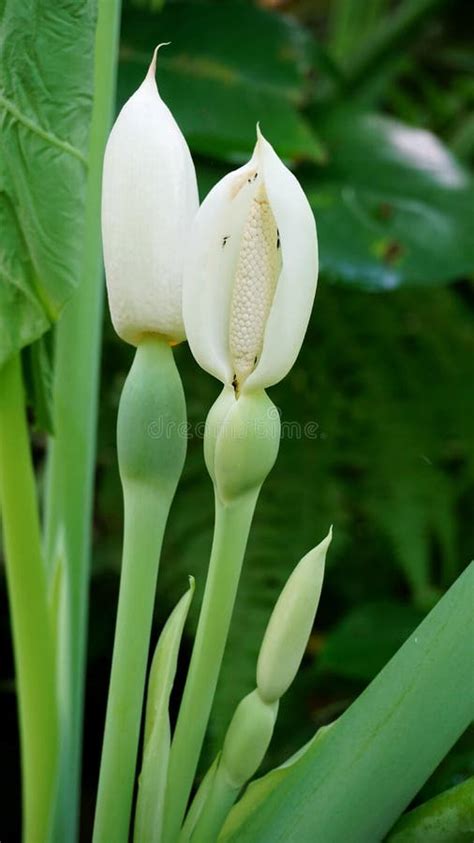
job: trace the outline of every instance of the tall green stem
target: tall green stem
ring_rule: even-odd
[[[101,177],[103,153],[114,109],[121,0],[99,0],[95,52],[94,102],[91,127],[85,221],[84,264],[79,288],[65,310],[57,327],[54,396],[54,438],[49,442],[46,506],[46,555],[49,565],[61,552],[65,566],[69,652],[58,666],[62,697],[66,702],[61,715],[61,761],[54,831],[56,840],[72,843],[76,837],[80,783],[83,705],[91,531],[99,376],[103,291],[100,216]]]
[[[126,843],[128,836],[147,663],[161,544],[170,506],[184,462],[186,446],[186,414],[183,390],[170,348],[165,341],[150,337],[139,346],[122,394],[118,419],[118,458],[124,493],[124,542],[119,601],[94,831],[93,843]]]
[[[234,605],[248,536],[259,489],[225,505],[216,496],[216,515],[214,536],[209,569],[197,632],[187,679],[171,749],[165,814],[164,839],[167,843],[173,843],[177,839],[184,816],[207,726],[220,670]]]
[[[53,645],[47,595],[46,577],[41,554],[41,543],[34,472],[32,464],[25,410],[25,402],[20,361],[17,355],[0,370],[0,498],[3,523],[6,569],[13,633],[20,726],[23,786],[23,839],[28,843],[48,840],[52,800],[54,795],[57,759],[57,714],[55,694],[55,675]]]

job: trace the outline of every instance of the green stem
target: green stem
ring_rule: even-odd
[[[220,767],[218,767],[213,782],[211,791],[191,837],[191,843],[215,843],[226,819],[239,794],[240,788],[233,786],[228,780]]]
[[[214,537],[206,586],[190,665],[171,749],[164,826],[164,840],[168,843],[173,843],[178,837],[185,813],[207,726],[220,670],[238,586],[245,549],[258,494],[259,489],[224,506],[216,496],[216,515]]]
[[[0,498],[3,520],[6,572],[12,622],[20,725],[23,787],[23,839],[29,843],[48,840],[57,766],[57,715],[55,693],[55,670],[45,571],[43,565],[35,480],[31,458],[20,360],[16,355],[0,371]]]
[[[458,843],[472,843],[474,828],[474,776],[454,787],[440,794],[413,810],[402,816],[388,836],[387,843],[423,843],[428,840],[432,843],[447,843],[452,840]]]
[[[147,489],[134,489],[125,493],[125,516],[123,558],[114,652],[108,704],[94,837],[94,841],[116,841],[128,839],[129,807],[134,784],[135,768],[142,707],[142,689],[145,677],[158,569],[158,565],[154,562],[159,556],[167,513],[156,505],[155,495]]]
[[[184,394],[171,350],[164,340],[149,338],[139,346],[122,394],[118,419],[118,458],[124,493],[124,542],[119,601],[93,839],[95,843],[126,843],[128,837],[148,654],[161,545],[170,506],[184,462],[186,446]]]
[[[59,680],[64,696],[69,702],[62,714],[61,764],[54,830],[55,839],[72,843],[76,839],[80,782],[82,729],[88,593],[96,435],[103,291],[100,213],[101,179],[103,153],[114,109],[121,0],[99,0],[96,34],[94,96],[89,152],[89,165],[85,213],[84,264],[79,288],[65,310],[57,327],[54,393],[54,438],[49,442],[46,508],[46,557],[50,566],[60,550],[64,557],[68,587],[67,619],[69,624],[69,653],[59,667]]]

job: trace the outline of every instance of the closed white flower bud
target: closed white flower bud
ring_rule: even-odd
[[[309,321],[316,289],[318,270],[318,252],[315,221],[309,204],[296,178],[283,164],[271,146],[258,130],[258,138],[253,157],[246,165],[226,176],[212,189],[202,204],[193,224],[189,254],[186,262],[183,295],[183,309],[187,336],[192,352],[200,365],[228,386],[233,386],[238,396],[243,391],[263,390],[282,379],[295,362]]]
[[[137,346],[144,334],[152,333],[162,335],[171,343],[182,341],[185,337],[182,315],[182,282],[183,264],[191,223],[198,209],[198,197],[195,171],[187,144],[169,109],[160,98],[155,79],[156,49],[146,78],[122,109],[112,129],[105,152],[102,197],[102,225],[104,258],[110,310],[114,327],[121,338]]]
[[[327,536],[321,543],[302,558],[290,576],[280,595],[270,618],[259,654],[257,669],[257,687],[262,699],[269,703],[280,699],[292,683],[300,666],[314,622],[322,588],[326,553],[332,538],[332,527]]]

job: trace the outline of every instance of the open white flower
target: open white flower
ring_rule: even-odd
[[[311,208],[297,179],[280,160],[271,146],[257,128],[258,140],[250,162],[224,177],[210,192],[202,204],[193,224],[189,252],[185,267],[183,295],[183,310],[187,337],[193,354],[200,365],[227,385],[233,385],[237,393],[268,387],[282,379],[294,364],[306,331],[317,285],[318,259],[316,228]]]
[[[159,95],[155,79],[157,48],[144,81],[122,109],[113,127],[107,144],[104,161],[102,201],[102,224],[104,257],[110,310],[115,329],[124,340],[136,345],[145,333],[159,334],[175,344],[185,338],[182,316],[182,284],[183,262],[192,221],[198,209],[198,194],[194,167],[187,144],[172,114]]]

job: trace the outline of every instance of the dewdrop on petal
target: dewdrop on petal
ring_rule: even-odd
[[[281,380],[294,364],[306,331],[316,290],[318,270],[318,252],[315,219],[299,182],[283,163],[258,129],[257,143],[251,161],[224,177],[210,192],[202,204],[193,223],[189,251],[185,267],[183,293],[183,310],[187,337],[194,356],[201,366],[234,390],[237,399],[242,393],[265,389]]]
[[[187,144],[170,111],[160,97],[155,79],[157,47],[147,74],[142,84],[123,107],[111,131],[105,152],[102,193],[102,226],[104,257],[110,312],[115,329],[122,339],[136,346],[145,334],[158,334],[174,344],[186,338],[182,316],[182,289],[183,259],[186,251],[191,224],[198,208],[198,193],[194,167]]]
[[[265,702],[270,703],[280,699],[292,683],[300,666],[315,619],[322,588],[326,554],[332,539],[332,526],[329,533],[321,543],[303,557],[290,576],[280,595],[270,618],[259,654],[257,669],[257,687],[260,695]]]

